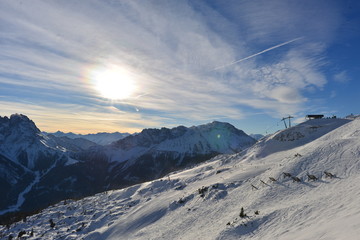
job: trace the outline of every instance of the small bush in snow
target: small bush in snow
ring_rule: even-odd
[[[319,179],[315,176],[315,175],[307,174],[308,178],[308,181],[315,181]]]
[[[284,178],[289,177],[293,176],[289,173],[285,172],[284,172],[283,173]]]
[[[201,197],[204,197],[206,192],[208,191],[208,187],[204,187],[203,185],[203,187],[198,189],[198,193],[199,193]]]
[[[324,170],[325,177],[333,178],[337,176],[329,172],[325,171]]]
[[[20,238],[27,233],[25,232],[27,231],[22,230],[24,231],[20,231],[18,235],[18,238]]]
[[[239,216],[241,217],[239,218],[243,218],[247,217],[247,214],[244,213],[244,209],[242,206]]]
[[[293,182],[301,182],[301,179],[295,176],[290,177],[292,178]]]
[[[54,223],[52,219],[49,220],[50,226],[52,228],[54,228],[56,224]]]
[[[269,177],[270,181],[274,182],[278,181],[274,178],[272,177]]]
[[[181,197],[178,201],[179,204],[183,204],[186,203],[186,199],[182,198]]]

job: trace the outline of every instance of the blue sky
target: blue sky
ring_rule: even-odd
[[[13,113],[23,113],[33,119],[41,130],[89,133],[106,131],[135,132],[145,128],[175,127],[179,125],[192,126],[217,120],[229,122],[248,133],[269,133],[283,127],[280,119],[289,115],[294,116],[294,123],[303,121],[306,114],[318,113],[343,117],[351,113],[358,114],[360,64],[360,4],[356,1],[307,0],[299,1],[240,0],[232,1],[119,1],[113,0],[15,1],[0,0],[0,92],[1,116],[8,116]],[[105,84],[110,75],[114,79]]]

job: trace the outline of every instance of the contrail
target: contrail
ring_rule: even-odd
[[[266,49],[262,51],[249,56],[235,61],[225,65],[218,67],[214,68],[213,71],[216,70],[232,65],[249,59],[264,53],[272,50],[277,48],[288,44],[301,39],[304,37],[300,37],[291,40],[274,46]]]

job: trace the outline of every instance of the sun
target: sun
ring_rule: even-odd
[[[93,70],[91,76],[93,82],[96,90],[100,93],[102,97],[107,98],[113,100],[120,100],[128,98],[134,93],[135,89],[135,83],[130,73],[122,68],[112,66],[112,67],[101,68]]]

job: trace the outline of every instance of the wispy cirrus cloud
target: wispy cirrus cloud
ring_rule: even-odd
[[[334,75],[334,80],[339,83],[346,83],[350,81],[350,80],[346,71],[342,71]]]
[[[30,2],[10,1],[1,3],[0,17],[2,30],[0,34],[1,46],[0,83],[6,90],[0,90],[0,95],[6,96],[8,104],[19,99],[30,100],[36,105],[44,106],[43,102],[52,103],[62,114],[58,113],[56,118],[77,118],[73,115],[63,115],[66,107],[71,106],[72,112],[77,105],[84,115],[87,110],[93,114],[94,122],[101,118],[100,113],[118,123],[123,121],[145,127],[170,126],[203,122],[226,117],[234,120],[244,118],[251,112],[262,112],[274,117],[285,114],[295,114],[304,108],[307,100],[306,93],[309,88],[321,90],[327,81],[321,70],[324,60],[325,43],[320,44],[319,40],[328,39],[337,28],[340,18],[333,5],[323,1],[316,2],[316,7],[309,2],[301,3],[277,1],[234,1],[220,2],[154,1],[139,2],[135,1],[45,1],[35,0]],[[132,97],[119,101],[109,101],[100,96],[89,78],[91,69],[109,64],[117,65],[130,71],[138,87]],[[33,107],[39,115],[45,109]],[[322,9],[322,17],[314,13]],[[23,105],[16,104],[19,111]],[[305,36],[300,41],[297,36]],[[102,130],[97,124],[95,129]],[[150,119],[146,124],[144,119]],[[46,109],[52,104],[47,104]]]

